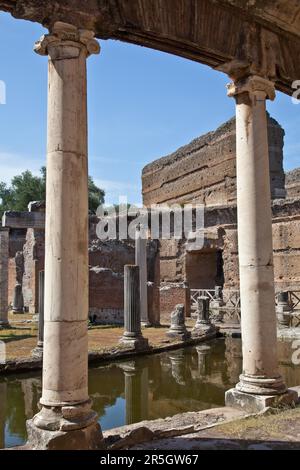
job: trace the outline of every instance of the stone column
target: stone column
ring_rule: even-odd
[[[209,297],[204,296],[200,296],[197,300],[197,321],[193,330],[192,333],[193,336],[197,336],[212,333],[216,331],[212,324],[210,318],[210,301]]]
[[[148,340],[142,336],[141,327],[141,317],[140,294],[140,284],[139,267],[135,265],[125,265],[124,270],[124,333],[121,339],[121,343],[128,345],[135,348],[143,348],[148,346]]]
[[[86,60],[89,55],[99,53],[100,48],[91,31],[78,30],[72,26],[61,22],[55,23],[51,33],[43,37],[35,46],[35,53],[49,56],[47,176],[47,190],[45,260],[45,311],[43,377],[43,389],[41,401],[41,411],[28,424],[29,445],[36,449],[97,449],[102,447],[102,435],[96,412],[92,412],[88,392],[88,204],[87,133],[87,91]]]
[[[237,183],[238,227],[241,306],[241,326],[243,342],[243,372],[234,392],[239,391],[244,395],[253,394],[253,407],[259,402],[258,407],[262,406],[262,402],[256,401],[254,396],[274,395],[283,394],[287,389],[278,369],[274,279],[272,235],[272,225],[269,160],[266,106],[266,98],[275,99],[275,91],[273,83],[256,76],[251,76],[242,81],[233,83],[228,86],[228,95],[236,98]],[[244,401],[242,395],[232,397],[232,390],[226,396],[227,404]],[[244,400],[249,402],[249,396]]]
[[[289,293],[287,292],[282,292],[278,294],[277,299],[277,303],[276,310],[278,325],[279,328],[287,328],[291,325],[292,321],[291,308],[289,302]]]
[[[141,310],[141,319],[142,325],[146,326],[150,326],[148,311],[147,286],[147,239],[146,232],[142,227],[136,230],[135,258],[135,262],[138,267],[139,265],[140,273],[140,288]]]
[[[40,271],[39,274],[39,286],[38,290],[39,296],[39,303],[38,307],[39,311],[38,320],[38,340],[36,348],[33,351],[33,355],[36,357],[42,357],[43,353],[44,335],[44,271]]]
[[[18,283],[15,287],[14,289],[13,308],[13,313],[16,314],[23,314],[24,312],[24,300],[23,296],[22,285]]]
[[[183,304],[180,304],[176,305],[174,310],[171,314],[171,324],[170,328],[166,334],[169,337],[173,339],[178,340],[184,341],[190,339],[191,335],[189,331],[187,329],[185,323],[185,307]]]
[[[9,251],[9,230],[4,228],[0,227],[0,328],[9,326],[8,317],[8,273]]]

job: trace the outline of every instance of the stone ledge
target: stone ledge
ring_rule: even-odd
[[[203,342],[211,340],[216,338],[216,333],[210,334],[195,338],[182,341],[173,341],[167,340],[166,344],[146,348],[139,350],[120,345],[105,351],[98,352],[96,351],[89,351],[89,365],[94,365],[103,363],[112,362],[128,359],[140,355],[150,355],[169,351],[183,348],[184,347],[195,346]],[[42,369],[42,359],[33,357],[28,357],[28,358],[16,360],[9,360],[4,363],[0,363],[0,376],[3,375],[13,373],[20,373],[34,371],[38,371]]]
[[[247,414],[242,411],[227,407],[223,407],[197,412],[191,412],[179,414],[169,418],[150,421],[144,421],[139,423],[110,430],[103,433],[104,439],[106,446],[109,450],[114,450],[127,449],[133,446],[155,440],[180,436],[189,434],[213,427],[222,424],[244,418]]]

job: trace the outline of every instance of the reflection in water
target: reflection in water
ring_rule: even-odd
[[[89,390],[94,403],[93,407],[98,412],[103,430],[148,419],[162,418],[186,411],[196,411],[224,405],[224,392],[238,382],[242,367],[242,358],[241,343],[239,339],[227,338],[214,341],[194,347],[146,357],[141,357],[131,360],[90,369],[89,374]],[[41,383],[40,374],[30,374],[4,377],[0,379],[0,448],[20,445],[26,441],[26,420],[32,417],[38,410],[37,402],[41,394]],[[300,366],[293,365],[291,361],[293,350],[290,342],[279,341],[280,369],[290,387],[300,384]]]

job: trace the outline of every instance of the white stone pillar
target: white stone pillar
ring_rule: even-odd
[[[96,449],[102,446],[102,436],[96,413],[92,411],[88,393],[88,331],[87,327],[88,311],[88,180],[87,157],[87,91],[86,60],[89,55],[100,51],[99,43],[94,39],[94,32],[78,30],[75,26],[56,22],[51,33],[43,37],[35,46],[35,53],[49,56],[47,175],[46,211],[45,306],[43,379],[43,389],[41,401],[42,409],[28,424],[29,442],[34,448]]]
[[[8,273],[9,251],[9,230],[5,228],[0,227],[0,327],[7,327],[9,323],[8,320]]]
[[[266,99],[275,99],[275,89],[273,83],[256,76],[252,76],[240,82],[228,85],[228,95],[236,98],[237,179],[238,231],[239,245],[240,284],[241,300],[241,323],[243,347],[243,372],[236,387],[237,391],[260,395],[275,395],[284,393],[287,389],[278,370],[276,323],[272,235],[272,223],[267,122],[266,109]]]
[[[150,326],[148,311],[148,296],[147,289],[148,291],[147,278],[147,242],[146,231],[142,228],[136,230],[135,258],[135,262],[138,267],[139,265],[140,277],[140,283],[141,317],[141,321],[144,326]]]

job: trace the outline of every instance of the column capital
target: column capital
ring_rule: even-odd
[[[75,58],[79,56],[80,50],[85,48],[86,50],[87,57],[93,54],[100,54],[100,46],[94,35],[94,31],[79,29],[73,25],[61,22],[56,22],[53,27],[50,33],[42,36],[40,40],[35,43],[34,50],[38,55],[51,55],[54,59]],[[57,47],[64,46],[64,52],[57,52]]]
[[[246,78],[236,81],[234,81],[227,85],[227,95],[230,97],[235,97],[239,95],[247,92],[251,99],[255,98],[253,97],[274,100],[276,96],[275,86],[273,82],[266,79],[262,77],[255,75],[251,75]]]

